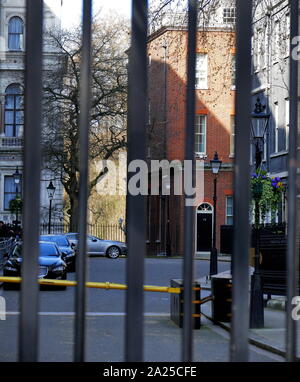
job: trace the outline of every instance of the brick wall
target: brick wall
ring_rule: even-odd
[[[184,160],[185,140],[186,94],[186,60],[187,32],[182,30],[165,30],[149,39],[148,49],[149,59],[149,100],[150,104],[149,127],[149,157],[153,159]],[[232,86],[232,58],[234,54],[234,33],[226,31],[207,31],[198,33],[197,52],[208,54],[208,85],[207,89],[196,90],[196,107],[195,114],[206,115],[207,120],[206,141],[206,168],[217,150],[224,167],[218,176],[217,229],[217,243],[218,249],[220,244],[219,226],[225,224],[226,208],[226,195],[232,195],[233,169],[233,159],[230,155],[230,136],[231,120],[234,113],[234,102],[235,92]],[[170,225],[172,248],[172,254],[183,254],[183,217],[184,205],[182,197],[170,197]],[[210,169],[206,169],[204,179],[204,201],[213,204],[213,178]],[[156,226],[160,224],[166,224],[166,217],[155,220],[150,217],[150,223]],[[201,200],[197,200],[197,205],[201,204]],[[151,249],[151,237],[148,244]],[[164,248],[165,242],[160,244]]]

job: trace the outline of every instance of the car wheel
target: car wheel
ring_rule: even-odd
[[[106,254],[109,258],[114,259],[119,257],[120,255],[120,249],[116,246],[112,246],[108,248]]]

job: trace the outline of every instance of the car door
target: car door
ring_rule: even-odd
[[[105,254],[104,253],[104,248],[102,240],[94,236],[88,235],[87,238],[87,244],[88,254],[101,255]]]

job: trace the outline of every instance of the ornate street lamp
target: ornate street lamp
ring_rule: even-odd
[[[210,276],[211,276],[218,273],[218,268],[217,257],[218,255],[216,245],[216,221],[217,213],[216,215],[217,201],[217,179],[222,163],[222,162],[218,157],[218,153],[216,152],[215,151],[214,158],[210,161],[212,174],[214,175],[214,191],[213,200],[214,204],[213,219],[213,233],[212,246],[210,256]]]
[[[17,165],[14,175],[13,173],[13,177],[16,189],[15,187],[16,200],[18,198],[19,190],[19,185],[21,181],[21,175],[18,169],[18,167]],[[18,224],[18,206],[16,209],[16,227]]]
[[[255,105],[254,111],[251,114],[251,126],[252,140],[254,144],[255,148],[255,165],[257,170],[260,167],[262,160],[264,141],[265,143],[265,135],[267,130],[270,114],[265,112],[266,105],[262,105],[259,96]]]
[[[49,215],[48,230],[48,234],[52,233],[51,232],[51,218],[52,206],[52,202],[55,192],[56,187],[53,184],[51,180],[50,182],[47,188],[46,187],[49,199]]]
[[[14,181],[16,186],[17,192],[15,193],[18,193],[18,186],[20,183],[21,179],[21,175],[18,169],[18,167],[16,167],[15,173],[13,175]]]
[[[260,252],[259,248],[260,232],[259,224],[260,214],[259,203],[262,193],[262,185],[258,185],[253,191],[253,197],[255,205],[255,225],[254,232],[255,246],[254,269],[253,275],[251,277],[251,287],[250,310],[250,328],[260,328],[264,327],[264,310],[263,291],[262,278],[260,268]],[[267,130],[270,114],[265,112],[266,106],[261,104],[259,96],[255,105],[254,111],[251,115],[251,125],[252,138],[255,149],[255,165],[256,171],[261,165],[265,140],[265,135]]]

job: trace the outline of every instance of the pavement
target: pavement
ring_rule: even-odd
[[[273,296],[271,300],[268,300],[264,310],[264,328],[258,329],[249,329],[249,343],[279,356],[285,357],[286,353],[285,349],[286,331],[286,319],[285,306],[286,298],[279,296]],[[201,311],[208,319],[212,320],[212,311],[211,302],[202,304]],[[297,320],[297,347],[298,351],[297,355],[300,361],[300,322]],[[199,280],[202,286],[208,291],[210,290],[211,286],[210,280],[203,278]],[[219,322],[217,325],[230,332],[230,323]]]

